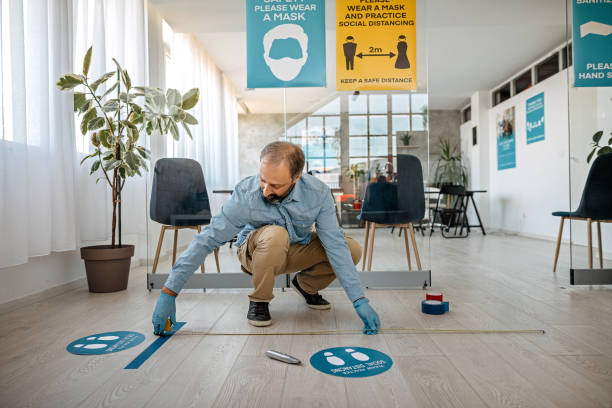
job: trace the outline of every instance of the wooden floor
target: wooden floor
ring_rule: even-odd
[[[433,334],[252,337],[242,336],[174,336],[138,370],[122,369],[154,339],[150,318],[158,295],[145,290],[145,267],[133,269],[128,291],[110,294],[90,294],[83,288],[5,313],[0,338],[0,407],[214,407],[245,406],[272,407],[500,407],[612,407],[612,287],[569,287],[568,248],[563,248],[558,274],[552,274],[553,242],[493,234],[483,237],[477,232],[467,239],[443,240],[437,232],[431,240],[419,237],[424,265],[432,269],[433,289],[442,291],[451,304],[451,312],[438,317],[420,313],[421,290],[366,291],[386,327],[505,329],[545,329],[547,334]],[[327,291],[323,294],[334,304],[330,311],[309,310],[295,293],[278,291],[270,307],[275,324],[266,329],[254,329],[245,322],[248,300],[243,290],[183,294],[178,299],[178,320],[188,322],[184,329],[226,331],[297,331],[342,328],[361,328],[361,323],[342,291]],[[393,368],[380,375],[363,379],[345,379],[321,374],[307,363],[311,355],[320,349],[337,346],[362,346],[378,349],[393,357]],[[92,333],[130,329],[147,334],[144,344],[118,353],[98,356],[78,356],[67,353],[64,347],[73,340]],[[390,235],[388,230],[378,230],[372,269],[406,268],[403,239]],[[304,360],[304,366],[290,366],[264,357],[265,349],[277,349]],[[235,270],[234,252],[225,246],[221,252],[221,267]],[[586,251],[575,251],[574,262],[585,262]],[[207,271],[214,272],[212,260],[207,260]],[[349,232],[364,242],[359,230]]]

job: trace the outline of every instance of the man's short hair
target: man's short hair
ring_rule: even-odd
[[[302,173],[305,163],[305,157],[301,147],[291,143],[282,141],[275,141],[265,146],[261,152],[260,157],[260,161],[264,161],[264,157],[268,161],[275,164],[279,164],[282,160],[286,160],[289,166],[292,178],[294,179]]]

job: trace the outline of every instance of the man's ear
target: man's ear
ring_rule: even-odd
[[[293,179],[293,183],[298,183],[296,182],[300,179],[301,175],[300,173],[298,176],[297,176]]]

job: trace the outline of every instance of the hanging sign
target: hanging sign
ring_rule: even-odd
[[[599,1],[577,0],[572,0],[573,24],[573,51],[574,81],[576,87],[587,87],[591,86],[602,87],[612,86],[612,1],[606,0]]]
[[[526,138],[527,144],[544,140],[545,136],[544,94],[543,92],[530,98],[526,102]]]
[[[367,377],[379,374],[388,370],[392,365],[392,359],[384,353],[372,349],[352,346],[354,347],[337,347],[325,349],[314,354],[310,359],[310,364],[316,369],[326,374],[342,377]]]
[[[247,88],[317,87],[326,86],[325,14],[325,0],[247,0]]]
[[[358,0],[336,0],[336,89],[342,91],[365,90],[417,90],[416,73],[416,11],[415,0],[388,0],[379,2]]]
[[[514,106],[498,114],[497,121],[497,154],[498,170],[510,169],[516,167],[515,127],[514,128],[515,118],[515,109]]]
[[[121,351],[135,346],[141,343],[145,340],[145,336],[141,333],[129,331],[115,331],[89,335],[76,340],[70,343],[67,347],[67,351],[73,354],[87,355],[98,354],[106,354]]]

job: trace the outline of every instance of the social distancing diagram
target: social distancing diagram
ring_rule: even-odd
[[[417,90],[416,65],[416,13],[415,0],[336,0],[336,89],[342,91],[365,90]]]
[[[322,350],[314,354],[310,359],[310,364],[316,369],[326,374],[342,377],[366,377],[380,374],[388,370],[392,365],[392,359],[384,353],[373,349],[350,346],[345,347],[336,347]]]
[[[89,335],[76,340],[70,343],[67,347],[67,351],[74,354],[86,355],[99,354],[106,354],[121,351],[135,346],[141,343],[145,340],[145,336],[141,333],[129,331],[115,331]]]

